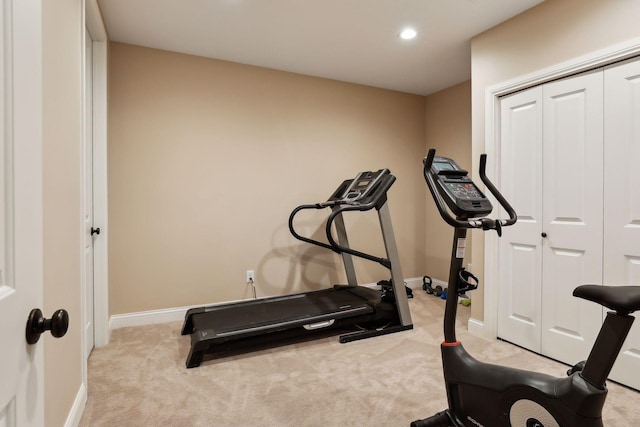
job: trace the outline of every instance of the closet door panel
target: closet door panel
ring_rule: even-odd
[[[499,241],[500,272],[498,286],[499,304],[498,337],[538,352],[540,351],[541,285],[541,269],[542,191],[542,87],[536,87],[501,99],[501,161],[502,169],[500,187],[501,191],[510,202],[518,214],[518,221],[514,226],[503,229],[503,237]]]
[[[604,283],[608,285],[640,285],[640,81],[640,61],[617,64],[605,70],[605,126],[604,131],[606,146],[604,169],[605,201],[604,206]],[[640,325],[637,321],[632,328],[611,374],[610,378],[640,390]]]
[[[587,283],[602,284],[603,124],[603,77],[600,71],[545,84],[543,90],[543,231],[546,235],[542,255],[542,335],[541,342],[542,354],[570,364],[586,358],[598,332],[602,319],[602,308],[596,304],[575,298],[571,295],[576,286]]]

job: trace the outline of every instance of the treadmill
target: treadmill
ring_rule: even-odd
[[[347,277],[347,285],[336,285],[327,289],[189,309],[186,313],[181,335],[191,335],[191,348],[186,361],[187,368],[192,368],[200,365],[205,355],[252,350],[259,346],[268,346],[294,339],[307,339],[330,334],[343,333],[338,340],[343,343],[413,328],[408,302],[412,290],[405,288],[387,202],[387,192],[396,179],[387,168],[374,171],[359,172],[355,178],[343,182],[326,202],[297,206],[289,216],[289,229],[293,236],[300,240],[341,254]],[[377,211],[387,257],[382,258],[350,248],[342,212],[351,211],[368,211],[372,209]],[[326,224],[326,243],[299,235],[294,229],[294,218],[299,212],[311,209],[331,209]],[[378,282],[379,289],[358,285],[352,256],[363,258],[380,264],[389,269],[391,278]],[[337,235],[337,241],[333,234],[334,227]]]

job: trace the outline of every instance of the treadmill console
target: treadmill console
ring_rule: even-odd
[[[367,171],[358,173],[355,178],[344,182],[332,196],[330,200],[340,203],[357,203],[362,201],[372,195],[385,175],[389,175],[390,171],[387,169],[381,169],[375,172]]]
[[[460,218],[474,218],[484,216],[492,212],[492,206],[490,202],[468,176],[468,172],[457,165],[454,160],[444,157],[436,156],[433,161],[431,168],[429,172],[434,179],[438,191],[448,206],[455,215]]]

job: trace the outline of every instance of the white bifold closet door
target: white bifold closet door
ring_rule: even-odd
[[[542,354],[570,364],[575,363],[586,358],[597,336],[602,320],[602,306],[572,296],[573,289],[580,284],[602,284],[603,270],[603,211],[603,77],[602,70],[546,84],[543,88],[543,231],[546,235],[543,242],[542,297],[541,324],[542,328],[541,349]]]
[[[571,293],[576,286],[586,283],[602,284],[602,226],[603,148],[602,133],[603,88],[601,71],[589,73],[539,86],[504,98],[501,102],[501,187],[519,215],[518,223],[505,231],[499,247],[500,278],[498,331],[499,337],[561,361],[572,364],[586,358],[602,321],[602,310],[598,305],[575,298]]]
[[[633,61],[611,66],[605,70],[605,84],[604,131],[606,146],[605,150],[604,209],[604,283],[608,285],[640,285],[640,61]],[[616,364],[611,374],[610,378],[640,390],[640,322],[636,322],[633,326]]]
[[[518,213],[518,220],[516,224],[503,230],[503,235],[499,240],[499,305],[498,336],[520,346],[539,352],[541,348],[541,323],[542,237],[542,87],[538,86],[512,95],[501,100],[501,180],[499,189]]]
[[[587,357],[607,310],[596,304],[572,297],[573,288],[581,284],[640,285],[640,60],[635,59],[610,66],[606,68],[538,86],[501,99],[500,146],[501,187],[519,215],[518,224],[505,230],[499,246],[499,291],[498,337],[572,365]],[[640,390],[640,323],[633,327],[609,378]]]

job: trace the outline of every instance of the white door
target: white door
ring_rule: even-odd
[[[41,48],[41,0],[0,0],[0,136],[0,340],[3,344],[0,353],[0,427],[18,426],[23,427],[44,425],[43,380],[43,343],[28,345],[25,339],[26,320],[31,310],[42,306],[42,203]]]
[[[602,308],[598,305],[572,296],[573,289],[580,284],[602,284],[603,194],[603,75],[602,70],[545,84],[543,90],[543,231],[546,235],[543,246],[542,303],[542,326],[541,353],[550,357],[571,364],[587,358],[602,321]]]
[[[604,207],[604,283],[608,285],[640,285],[640,167],[640,105],[640,61],[616,65],[605,70],[605,129],[606,153],[604,167],[605,202]],[[633,326],[610,376],[613,379],[640,390],[640,325],[637,321]]]
[[[92,230],[94,226],[93,203],[93,85],[93,59],[92,41],[89,31],[85,29],[85,109],[84,168],[84,187],[83,198],[84,202],[83,211],[84,231],[83,254],[85,299],[84,303],[85,311],[84,315],[85,331],[85,350],[87,359],[94,346],[94,237]]]
[[[500,258],[498,320],[498,337],[537,352],[541,351],[540,339],[542,254],[542,87],[538,86],[501,99],[501,135],[500,133],[502,176],[499,188],[518,214],[518,220],[516,224],[503,230],[503,235],[499,242]]]

